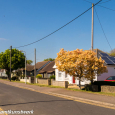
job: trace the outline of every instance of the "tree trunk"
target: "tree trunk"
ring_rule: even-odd
[[[91,80],[91,85],[93,85],[93,80]]]
[[[93,76],[91,76],[91,85],[93,85]]]
[[[8,70],[7,69],[8,80],[12,81],[11,80],[10,71]]]
[[[81,91],[81,78],[79,78],[79,87]]]
[[[8,80],[10,80],[10,74],[8,74]]]

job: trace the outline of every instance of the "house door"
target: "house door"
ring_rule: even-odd
[[[75,83],[75,77],[73,75],[73,83]]]

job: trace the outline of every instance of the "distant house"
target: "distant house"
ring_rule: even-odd
[[[4,69],[0,69],[0,77],[7,77],[6,70]]]
[[[55,75],[55,69],[52,67],[55,65],[55,61],[51,61],[51,62],[47,64],[44,68],[39,71],[40,74],[42,74],[42,77],[45,78],[50,78],[51,75]]]
[[[115,58],[110,56],[106,53],[98,49],[94,49],[95,54],[96,52],[96,57],[99,57],[97,58],[101,57],[105,62],[104,66],[105,65],[106,65],[108,70],[108,73],[104,73],[98,76],[96,74],[94,81],[104,81],[107,77],[111,76],[115,76]],[[79,80],[73,76],[71,76],[67,74],[64,73],[66,72],[59,71],[56,67],[56,65],[54,66],[55,70],[56,81],[68,81],[70,85],[71,84],[77,84],[78,85],[79,84]],[[81,85],[89,84],[91,82],[89,80],[85,79],[83,81],[82,79]]]
[[[40,62],[37,62],[36,65],[36,76],[38,74],[40,70],[44,68],[46,65],[50,63],[50,61],[44,61]],[[26,75],[29,76],[34,76],[34,65],[31,65],[27,64],[26,69]],[[21,69],[22,71],[22,75],[25,75],[25,68]]]

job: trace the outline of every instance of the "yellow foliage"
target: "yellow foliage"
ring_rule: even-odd
[[[72,51],[68,51],[68,52],[62,48],[58,54],[57,52],[57,59],[56,57],[55,62],[58,70],[59,69],[61,71],[65,71],[67,74],[81,78],[82,77],[84,77],[88,79],[93,80],[95,75],[97,74],[97,75],[101,74],[105,72],[107,72],[107,68],[108,67],[104,66],[104,62],[101,58],[100,56],[99,60],[95,55],[96,55],[95,52],[91,51],[92,50],[83,51],[83,49],[77,49]]]

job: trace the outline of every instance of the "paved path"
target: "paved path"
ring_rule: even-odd
[[[103,105],[103,104],[109,107],[110,106],[115,108],[115,97],[111,96],[107,96],[103,95],[95,94],[85,92],[73,91],[62,88],[55,88],[45,87],[41,87],[33,85],[24,84],[24,83],[11,82],[4,80],[0,80],[0,82],[10,85],[14,85],[13,86],[25,88],[31,90],[37,91],[43,93],[48,93],[46,94],[57,96],[71,99],[80,100],[81,102],[84,101],[89,102],[90,104],[90,102],[99,104]]]

